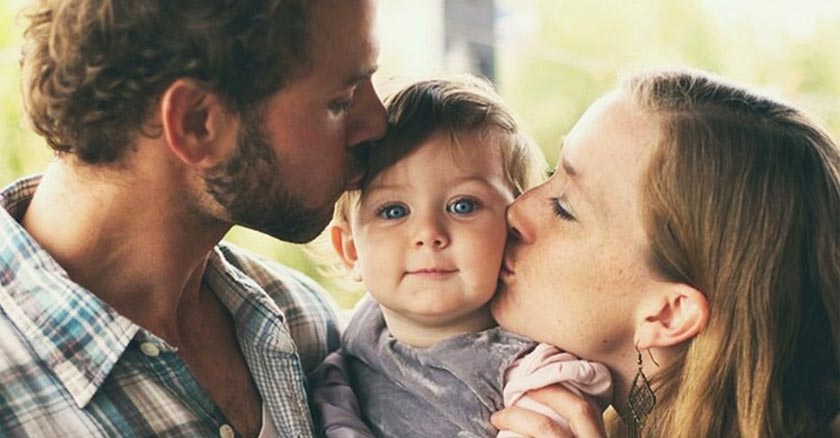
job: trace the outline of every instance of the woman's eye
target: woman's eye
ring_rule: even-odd
[[[564,206],[562,197],[553,197],[549,199],[555,215],[564,220],[571,221],[575,221],[576,219],[570,212],[568,208]]]
[[[392,205],[387,205],[379,209],[377,213],[377,216],[384,219],[399,219],[404,217],[408,215],[408,210],[405,206],[397,204],[390,204]]]
[[[451,213],[459,215],[464,215],[472,213],[479,208],[477,201],[469,199],[463,198],[455,201],[450,204],[446,209]]]

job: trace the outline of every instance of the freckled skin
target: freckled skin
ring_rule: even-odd
[[[502,276],[499,291],[492,304],[493,315],[502,326],[542,342],[547,342],[591,360],[618,366],[626,359],[626,346],[632,344],[637,307],[641,297],[656,283],[646,264],[647,239],[644,232],[639,199],[640,181],[649,159],[648,146],[654,142],[658,127],[634,103],[621,94],[614,93],[604,97],[588,109],[566,138],[557,170],[549,180],[519,197],[509,209],[508,220],[514,237],[506,249],[506,264],[514,273]],[[556,204],[574,217],[569,219],[557,215]],[[574,174],[568,171],[566,164],[573,168]]]

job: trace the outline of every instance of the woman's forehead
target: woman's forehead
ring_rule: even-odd
[[[642,178],[648,165],[659,129],[652,116],[642,110],[625,94],[613,91],[595,102],[585,113],[565,138],[557,170],[569,174],[570,169],[574,173],[572,177],[582,196],[586,197],[587,202],[612,214],[626,214],[627,209],[635,210]]]

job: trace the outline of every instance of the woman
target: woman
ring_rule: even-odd
[[[837,431],[840,342],[840,154],[831,139],[799,110],[698,72],[657,71],[631,77],[588,109],[565,140],[557,172],[547,182],[521,196],[508,210],[512,238],[492,312],[503,327],[609,366],[615,380],[613,407],[620,417],[609,434],[654,437],[753,437],[833,436]],[[533,394],[571,420],[577,436],[603,436],[599,415],[559,388]],[[493,417],[495,426],[533,436],[559,436],[538,414],[510,408]]]

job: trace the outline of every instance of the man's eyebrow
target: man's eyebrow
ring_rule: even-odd
[[[344,83],[348,86],[351,86],[356,84],[361,81],[371,78],[374,73],[378,70],[378,64],[370,67],[361,69],[348,76]]]

